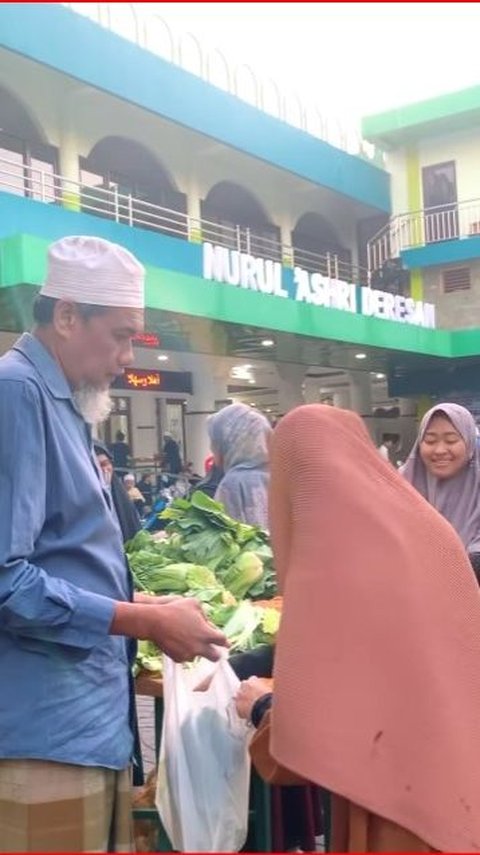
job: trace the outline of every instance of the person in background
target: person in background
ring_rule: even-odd
[[[111,446],[111,455],[112,453],[114,467],[118,474],[122,475],[125,474],[129,467],[130,463],[131,451],[129,446],[126,442],[125,434],[121,430],[117,430],[115,437],[115,441]]]
[[[0,851],[131,852],[131,800],[130,783],[133,736],[131,639],[150,639],[178,662],[200,655],[218,659],[218,645],[226,646],[226,637],[207,622],[198,603],[187,599],[171,601],[133,593],[120,532],[94,456],[91,426],[105,420],[112,408],[109,386],[133,360],[132,338],[143,329],[144,267],[123,247],[96,237],[69,236],[49,246],[46,280],[34,305],[34,325],[0,360],[0,599]]]
[[[139,515],[135,507],[132,503],[122,482],[114,470],[112,457],[105,445],[94,439],[94,451],[104,479],[106,488],[108,489],[111,495],[115,512],[119,522],[123,540],[125,543],[132,539],[141,528],[141,524]]]
[[[150,510],[153,505],[154,489],[153,480],[153,476],[151,472],[145,472],[140,479],[137,486],[145,501],[146,505]]]
[[[144,497],[136,485],[135,480],[135,476],[131,473],[127,473],[122,480],[128,497],[141,517],[143,513],[145,505],[145,501]]]
[[[417,439],[406,462],[400,470],[407,481],[450,522],[460,537],[469,555],[476,576],[480,581],[480,459],[477,441],[477,430],[474,418],[466,408],[454,403],[443,403],[435,406],[426,413],[421,422]]]
[[[272,429],[266,417],[243,403],[229,405],[208,418],[208,429],[211,448],[216,464],[224,473],[215,494],[215,499],[223,504],[227,514],[240,521],[266,529],[268,525],[268,488],[269,476],[268,453],[268,440],[272,433]]]
[[[163,460],[163,466],[169,474],[178,475],[182,470],[182,464],[178,441],[177,443],[169,432],[165,432],[164,435]]]
[[[112,457],[106,446],[97,439],[94,439],[94,451],[107,490],[113,503],[113,509],[119,524],[124,544],[131,540],[141,528],[140,518],[134,506],[130,500],[124,487],[122,481],[114,471]],[[143,762],[135,694],[131,692],[131,699],[132,712],[131,716],[134,739],[133,756],[133,772],[132,781],[134,786],[141,786],[144,782]],[[135,653],[132,648],[131,653],[132,659]],[[130,644],[135,643],[130,640]]]
[[[395,444],[395,438],[391,434],[385,433],[382,436],[382,440],[378,450],[381,456],[387,461],[391,461],[391,454],[394,448]]]
[[[451,525],[379,454],[358,414],[317,404],[300,407],[284,416],[271,440],[270,529],[279,588],[283,598],[282,618],[276,641],[272,711],[264,715],[264,732],[270,722],[271,738],[266,744],[276,764],[330,791],[332,808],[331,851],[379,852],[480,851],[480,770],[477,759],[480,753],[480,596],[463,545]]]
[[[209,468],[205,476],[191,488],[190,495],[194,492],[198,490],[203,492],[211,498],[214,498],[219,485],[224,473],[222,469],[214,463]]]

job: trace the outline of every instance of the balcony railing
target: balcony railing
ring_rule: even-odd
[[[454,204],[443,205],[396,216],[368,243],[369,270],[372,272],[381,268],[385,261],[399,256],[402,250],[416,248],[440,242],[457,239],[465,239],[480,234],[480,198]]]
[[[160,206],[146,200],[119,192],[118,186],[112,185],[108,188],[100,186],[90,187],[52,172],[43,170],[0,157],[0,191],[31,198],[42,203],[58,205],[72,211],[84,212],[130,226],[165,234],[197,243],[208,242],[255,256],[280,262],[287,267],[300,266],[309,271],[361,284],[368,285],[368,273],[364,268],[356,267],[333,253],[320,254],[282,243],[267,234],[259,234],[245,226],[224,224],[203,219],[196,219],[185,213]]]

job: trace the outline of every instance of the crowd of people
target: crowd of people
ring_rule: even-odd
[[[244,404],[230,404],[207,420],[212,459],[200,487],[223,503],[230,516],[269,529],[284,609],[275,648],[230,658],[242,682],[234,703],[256,731],[251,744],[252,759],[265,779],[291,795],[274,808],[288,816],[293,798],[319,792],[328,822],[330,852],[480,851],[480,775],[476,761],[480,738],[480,594],[477,577],[480,565],[480,467],[475,420],[466,408],[443,402],[425,414],[413,449],[400,471],[378,451],[358,414],[319,404],[301,406],[286,414],[273,429],[265,417]],[[129,479],[130,451],[122,435],[110,449],[92,439],[92,426],[109,415],[109,384],[132,360],[132,339],[143,323],[144,269],[124,248],[94,237],[66,237],[49,247],[46,279],[34,307],[35,324],[0,361],[0,477],[3,513],[0,519],[0,674],[4,689],[0,703],[0,851],[130,851],[130,775],[135,729],[131,664],[136,639],[150,639],[177,662],[200,656],[216,661],[228,641],[206,619],[196,600],[134,594],[122,545],[140,526],[134,503],[154,498],[153,478]],[[164,447],[171,473],[182,462],[168,435]],[[307,845],[297,821],[288,832],[288,848]],[[273,676],[273,691],[266,691],[262,678]]]

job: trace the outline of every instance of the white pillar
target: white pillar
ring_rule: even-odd
[[[186,449],[186,459],[194,464],[194,470],[200,474],[204,474],[204,461],[210,453],[210,446],[206,424],[208,416],[216,411],[216,402],[226,400],[227,390],[227,382],[224,375],[215,374],[215,361],[208,357],[197,356],[198,367],[193,373],[193,394],[190,398],[185,415]]]
[[[417,409],[417,403],[415,399],[405,398],[400,398],[399,400],[400,416],[404,417],[409,416],[416,417]]]
[[[188,184],[186,196],[187,196],[187,212],[189,220],[188,223],[188,238],[190,242],[201,243],[202,241],[201,212],[201,196],[198,184],[194,179],[191,179]]]
[[[80,211],[81,207],[79,182],[80,178],[78,140],[75,134],[71,129],[64,127],[61,135],[58,155],[59,161],[59,173],[63,177],[62,188],[62,199],[63,207],[76,211]]]
[[[371,381],[369,372],[349,372],[351,404],[351,408],[363,416],[371,416],[372,402]]]
[[[277,369],[279,376],[279,387],[278,391],[279,407],[279,413],[282,415],[305,402],[303,385],[305,374],[305,367],[286,363],[277,363]]]
[[[372,411],[372,401],[371,378],[369,372],[349,372],[350,386],[350,408],[362,416],[367,427],[373,438],[374,435],[374,429]]]
[[[277,224],[280,230],[280,238],[282,245],[282,264],[286,267],[293,267],[294,259],[293,261],[292,238],[292,234],[293,226],[291,220],[285,216],[281,218],[277,218]]]
[[[351,400],[350,391],[349,387],[338,389],[334,391],[333,398],[333,405],[338,408],[347,409],[351,409]]]
[[[321,378],[315,377],[310,377],[306,376],[304,380],[304,400],[306,404],[320,403],[322,398],[320,390],[320,384]]]

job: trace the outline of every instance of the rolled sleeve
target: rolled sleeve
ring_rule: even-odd
[[[109,632],[115,606],[114,600],[100,594],[90,592],[52,575],[32,561],[36,544],[45,523],[47,463],[45,433],[41,398],[34,384],[12,380],[0,380],[0,494],[3,498],[0,517],[0,630],[16,635],[87,650],[99,643]]]

